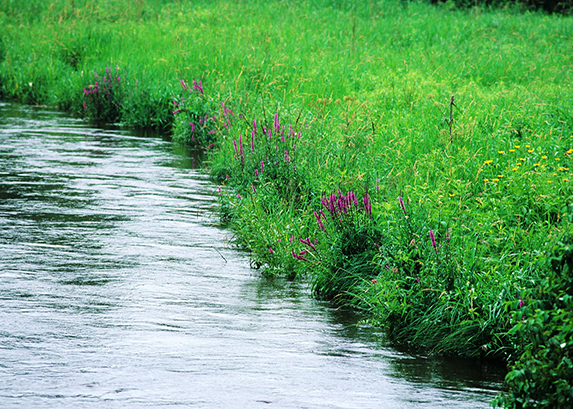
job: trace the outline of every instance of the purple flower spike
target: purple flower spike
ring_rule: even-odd
[[[325,227],[323,223],[319,214],[315,211],[314,210],[314,215],[316,219],[320,229],[324,231],[325,231]]]
[[[184,90],[187,90],[187,86],[184,81],[184,80],[181,79],[180,81],[181,85]],[[119,81],[119,78],[118,79]]]
[[[401,208],[403,212],[407,211],[405,210],[405,206],[403,200],[401,196],[398,197],[398,198],[400,205]]]
[[[278,114],[278,113],[279,112],[275,113],[274,123],[274,127],[275,133],[280,131],[280,122]]]
[[[434,234],[432,230],[430,230],[429,233],[431,239],[432,245],[434,249],[438,249],[437,248],[436,242]]]
[[[233,144],[234,148],[236,154],[238,154],[238,151],[237,144],[236,140],[233,140]]]
[[[259,174],[258,169],[255,169],[255,173],[254,171],[255,175],[255,177],[258,178],[259,176]]]
[[[271,248],[269,248],[269,252],[273,254],[276,252]]]
[[[261,161],[260,166],[261,170],[261,174],[264,170],[264,163],[265,162]]]
[[[521,297],[519,297],[519,308],[521,308],[525,306],[525,304]]]

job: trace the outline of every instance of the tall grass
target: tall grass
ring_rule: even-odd
[[[57,106],[93,120],[102,119],[92,105],[101,102],[83,92],[108,70],[121,78],[113,92],[118,111],[112,119],[129,126],[172,129],[174,139],[207,150],[206,164],[220,187],[222,216],[237,233],[237,242],[252,252],[252,265],[268,274],[281,274],[310,280],[315,295],[363,310],[365,321],[384,326],[394,341],[440,353],[510,357],[521,342],[508,332],[513,324],[505,307],[539,282],[543,273],[536,262],[571,223],[573,151],[573,53],[573,18],[563,16],[488,8],[454,9],[449,3],[432,6],[423,2],[383,1],[197,1],[191,2],[58,0],[53,2],[3,2],[0,6],[0,94],[2,98]],[[331,212],[324,199],[348,197],[350,191],[358,199],[352,210]]]

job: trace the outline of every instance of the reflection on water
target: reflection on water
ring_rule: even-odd
[[[379,329],[356,327],[356,317],[310,298],[305,284],[261,277],[248,267],[248,259],[228,245],[229,234],[216,226],[214,188],[205,176],[194,169],[197,164],[182,148],[162,139],[139,137],[124,131],[96,129],[46,109],[0,104],[0,354],[0,407],[141,407],[182,406],[211,408],[254,407],[299,408],[394,408],[429,407],[485,408],[501,386],[504,370],[471,361],[463,362],[409,355],[387,347]]]

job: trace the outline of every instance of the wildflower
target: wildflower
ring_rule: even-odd
[[[521,149],[520,148],[521,145],[515,145],[516,150],[517,149]]]
[[[515,149],[509,149],[509,152],[513,152],[511,153],[515,152]]]
[[[274,127],[275,133],[279,131],[280,129],[280,122],[278,114],[278,113],[279,112],[275,113],[274,123]]]
[[[497,182],[500,180],[497,178],[492,179],[493,182]]]
[[[398,197],[398,198],[400,205],[400,206],[404,213],[406,212],[405,210],[405,206],[403,200],[401,196]]]
[[[211,130],[207,132],[210,134],[212,134],[216,132],[216,130]]]
[[[490,159],[491,160],[487,160],[483,163],[487,165],[488,164],[490,164],[494,161]]]
[[[525,306],[525,304],[521,297],[519,297],[519,308],[521,308]]]
[[[512,171],[517,171],[518,169],[519,168],[516,167],[512,168]]]
[[[238,152],[237,144],[236,140],[233,140],[233,144],[236,155]]]
[[[269,252],[273,254],[276,252],[271,248],[269,246]]]
[[[552,183],[552,181],[551,180],[547,180],[547,183]]]
[[[377,279],[372,279],[371,282],[372,284],[376,284],[377,283]]]
[[[530,144],[526,144],[525,146],[526,148],[530,148],[532,146]]]
[[[262,161],[261,160],[260,164],[261,174],[264,170],[264,162]]]
[[[288,151],[286,150],[284,150],[284,154],[285,162],[289,163],[288,162],[290,161],[290,156],[289,158]]]
[[[535,163],[534,166],[536,167],[540,166],[540,163]]]
[[[195,128],[195,125],[191,122],[189,122],[189,124],[191,127],[191,132],[194,132]]]
[[[525,161],[525,158],[518,158],[518,160],[523,161]]]
[[[222,195],[222,190],[220,186],[219,185],[218,190],[219,195]]]
[[[565,153],[569,154],[573,153],[573,149],[570,149]]]
[[[498,178],[502,178],[504,176],[502,175],[497,175]]]
[[[504,154],[506,152],[502,150],[501,150],[497,152],[500,154]]]
[[[456,194],[451,194],[450,192],[449,197],[454,197],[455,195]]]
[[[254,184],[252,184],[252,187],[253,193],[256,193],[256,189]]]
[[[554,158],[555,161],[559,161],[561,159],[559,158]]]
[[[416,283],[419,283],[420,281],[419,277],[418,279],[417,277],[415,280]]]
[[[483,182],[487,182],[490,180],[486,178],[482,179],[485,181]]]
[[[181,79],[180,81],[181,85],[184,90],[187,90],[187,86],[184,81],[184,80]],[[118,76],[118,80],[119,82],[119,78]]]
[[[255,133],[255,132],[254,128],[253,131],[251,133],[251,151],[254,152]]]
[[[379,191],[380,187],[379,186],[379,179],[376,179],[376,191]]]
[[[535,150],[532,149],[528,150],[528,153],[533,153],[534,151]]]
[[[302,252],[299,254],[297,254],[293,251],[291,251],[292,256],[298,260],[304,261],[308,261],[303,257],[304,252]]]
[[[255,169],[254,174],[255,172],[255,177],[258,178],[259,176],[259,174],[258,169]]]
[[[173,115],[175,115],[179,113],[180,111],[181,113],[181,109],[180,108],[178,109],[174,111],[173,110]]]
[[[548,156],[544,155],[540,158],[545,159],[547,159],[547,157]]]
[[[434,234],[432,230],[430,230],[429,233],[431,239],[432,245],[435,250],[437,249],[436,242]]]
[[[567,178],[563,178],[563,181],[566,182],[569,180]]]
[[[242,199],[240,195],[241,194],[237,194],[238,201],[239,200],[241,200]]]
[[[315,211],[314,210],[314,215],[316,219],[320,229],[324,231],[325,231],[325,227],[321,219],[321,216]]]

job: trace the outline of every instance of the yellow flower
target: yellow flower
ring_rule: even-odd
[[[454,197],[456,195],[454,194],[449,194],[450,197]]]
[[[495,178],[493,179],[492,180],[492,181],[497,182],[500,180],[496,178]]]
[[[524,146],[527,148],[531,148],[529,147],[532,145],[528,144]]]
[[[547,156],[543,155],[542,158],[543,159],[547,159]]]
[[[558,170],[558,171],[562,171],[565,169],[563,167],[559,167]]]
[[[490,164],[494,161],[492,160],[487,160],[483,163],[485,164],[488,165],[486,164]]]
[[[535,163],[534,166],[540,166],[540,163]]]
[[[502,150],[501,150],[497,152],[500,154],[504,154],[506,152]]]
[[[563,179],[564,183],[565,182],[569,180],[566,178]]]
[[[533,153],[534,151],[535,150],[532,149],[528,150],[528,153]]]
[[[565,153],[569,154],[573,153],[573,149],[570,149]]]
[[[504,176],[502,175],[497,175],[498,178],[502,178]]]
[[[509,152],[513,152],[511,153],[515,152],[515,149],[509,149]]]
[[[557,176],[557,173],[553,173],[553,176]]]
[[[566,171],[567,171],[570,169],[567,167],[562,168]]]
[[[518,158],[518,160],[523,161],[527,160],[524,158]]]
[[[547,183],[552,183],[552,181],[551,180],[547,180]]]
[[[559,158],[555,158],[554,157],[555,161],[559,161],[561,159]]]
[[[517,149],[520,149],[520,145],[515,145],[516,150]]]
[[[516,166],[520,166],[523,164],[521,162],[517,162],[516,165]]]
[[[519,169],[516,167],[511,169],[513,170],[511,171],[516,171]]]
[[[490,180],[486,178],[482,179],[485,181],[483,182],[487,182]]]

